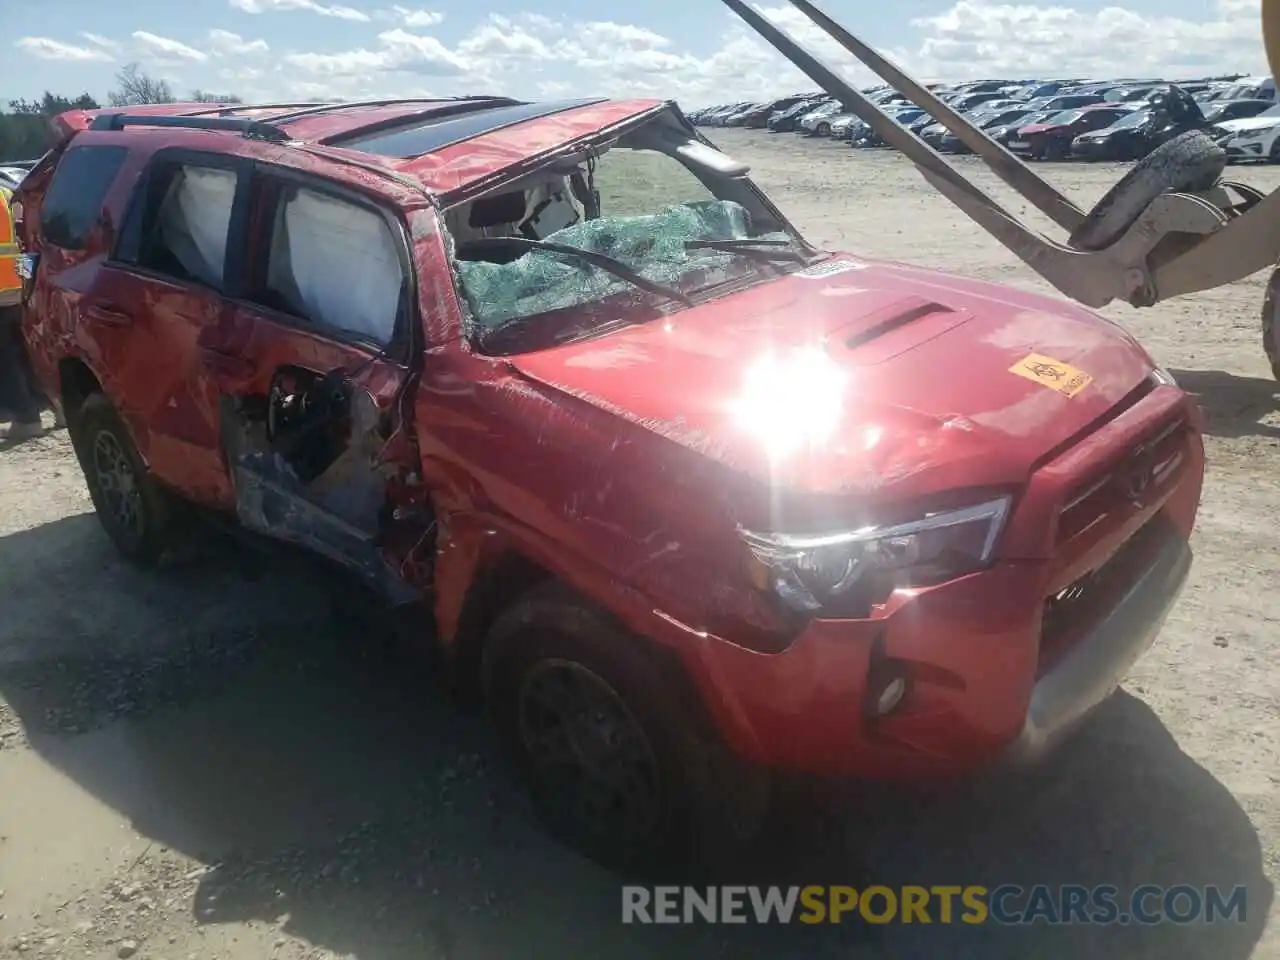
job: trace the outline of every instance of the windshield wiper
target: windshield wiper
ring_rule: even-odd
[[[772,263],[783,260],[804,264],[808,262],[807,258],[794,248],[794,242],[790,240],[778,240],[759,238],[744,238],[740,239],[718,239],[685,241],[685,249],[704,249],[737,254]]]
[[[575,246],[521,237],[492,237],[468,240],[466,245],[505,246],[533,250],[573,257],[616,276],[647,292],[678,302],[687,307],[695,306],[693,299],[678,290],[660,283],[650,280],[617,259]]]

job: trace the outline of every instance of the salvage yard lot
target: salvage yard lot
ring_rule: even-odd
[[[785,803],[760,858],[727,883],[1211,885],[1249,888],[1246,920],[1210,928],[983,927],[639,928],[621,926],[619,880],[559,848],[533,823],[521,793],[507,781],[480,719],[456,712],[434,691],[428,667],[365,637],[372,629],[333,617],[325,594],[296,570],[251,564],[243,552],[216,544],[172,570],[147,576],[123,565],[99,529],[64,433],[0,451],[0,956],[199,958],[315,957],[408,958],[687,958],[1027,957],[1280,958],[1273,885],[1280,872],[1280,590],[1280,403],[1261,348],[1258,317],[1265,277],[1144,311],[1110,308],[1202,402],[1208,415],[1208,472],[1191,581],[1160,639],[1119,694],[1043,774],[1014,784],[991,782],[911,801],[879,795]],[[1042,289],[1030,272],[927,187],[900,155],[756,132],[717,129],[711,138],[742,160],[814,242]],[[1116,165],[1045,165],[1042,172],[1081,204],[1092,203],[1122,172]],[[1232,172],[1264,190],[1280,185],[1273,167]]]

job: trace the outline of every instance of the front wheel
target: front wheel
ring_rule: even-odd
[[[607,867],[627,871],[700,860],[709,853],[724,852],[725,827],[738,841],[750,839],[763,816],[762,803],[744,814],[746,798],[763,796],[743,779],[733,787],[737,765],[723,764],[702,729],[698,712],[660,664],[650,642],[627,633],[603,612],[557,583],[532,589],[499,618],[485,644],[486,695],[500,736],[548,828],[564,842]]]
[[[825,138],[830,136],[831,132],[830,124],[820,123],[816,129],[816,135]]]
[[[119,414],[103,394],[96,393],[86,399],[75,417],[73,441],[99,521],[113,543],[125,558],[142,567],[156,566],[169,544],[171,511],[165,494],[151,478]]]

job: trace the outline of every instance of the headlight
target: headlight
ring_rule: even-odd
[[[885,595],[894,588],[923,585],[945,581],[983,568],[990,560],[1010,507],[1010,497],[1003,497],[968,508],[929,514],[918,520],[889,526],[871,526],[858,530],[811,536],[741,532],[751,551],[753,581],[760,587],[771,591],[794,610],[811,613],[823,609],[846,609],[861,605],[868,589]]]

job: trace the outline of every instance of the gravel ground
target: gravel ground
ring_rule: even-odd
[[[1106,311],[1136,332],[1208,410],[1210,463],[1192,580],[1157,644],[1120,692],[1045,773],[1015,784],[982,782],[936,797],[826,799],[784,805],[757,865],[735,882],[1206,884],[1249,888],[1245,922],[1208,927],[997,927],[643,928],[620,925],[618,881],[547,840],[495,759],[484,725],[438,697],[428,665],[370,637],[377,631],[332,616],[324,595],[298,571],[252,564],[240,551],[212,541],[175,568],[145,576],[122,565],[99,529],[64,433],[0,450],[0,957],[333,958],[653,957],[1025,957],[1280,958],[1273,884],[1280,871],[1280,679],[1269,642],[1280,636],[1280,555],[1270,528],[1280,507],[1280,404],[1259,343],[1262,276],[1238,284],[1142,312],[1120,307]],[[1028,270],[927,188],[900,156],[759,133],[714,130],[712,137],[741,158],[809,236],[823,245],[1044,289]],[[1121,174],[1117,166],[1044,166],[1045,176],[1086,205]],[[1240,177],[1268,190],[1280,184],[1276,169],[1256,169]]]

